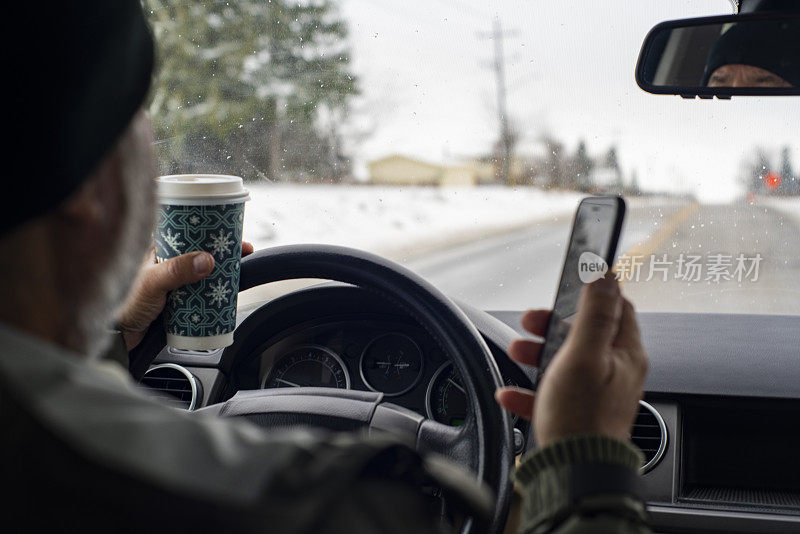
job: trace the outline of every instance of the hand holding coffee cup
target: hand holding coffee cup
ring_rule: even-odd
[[[159,202],[158,221],[154,237],[157,259],[161,261],[192,251],[206,251],[214,256],[214,268],[206,278],[170,292],[164,310],[167,345],[184,350],[212,350],[232,345],[236,318],[236,307],[239,282],[244,204],[250,197],[240,177],[219,175],[174,175],[157,178],[157,193]]]

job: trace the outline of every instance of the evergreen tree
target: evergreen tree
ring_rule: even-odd
[[[614,171],[616,177],[614,189],[621,192],[624,186],[622,178],[622,174],[618,160],[617,154],[617,150],[615,146],[611,146],[606,155],[604,162],[605,167]]]
[[[326,133],[314,131],[314,122],[322,108],[331,116],[333,111],[345,109],[351,96],[357,93],[357,79],[350,71],[349,53],[344,43],[347,33],[346,25],[338,17],[331,0],[323,0],[295,3],[289,0],[218,2],[185,2],[181,0],[145,0],[158,46],[157,73],[150,107],[157,139],[168,140],[160,148],[164,159],[171,162],[172,170],[190,170],[187,162],[208,171],[241,172],[250,178],[280,179],[282,169],[293,170],[282,154],[303,148],[287,145],[280,137],[282,125],[288,124],[307,131],[309,140],[329,144],[338,144]],[[324,161],[305,162],[308,172],[326,165]],[[317,151],[325,154],[330,147]]]
[[[628,187],[629,194],[634,195],[641,195],[641,189],[639,183],[638,176],[638,172],[634,169],[631,174],[631,182],[629,188]]]
[[[568,187],[569,177],[564,155],[564,145],[554,137],[545,133],[542,138],[542,142],[544,146],[545,154],[543,159],[544,173],[546,179],[544,184],[546,187],[563,188]]]
[[[580,140],[575,154],[572,163],[575,187],[579,190],[585,192],[591,191],[593,187],[591,174],[595,164],[588,154],[585,141]]]
[[[750,191],[757,193],[763,193],[768,192],[764,178],[769,173],[771,166],[769,159],[764,149],[758,148],[756,152],[756,156],[755,161],[750,170]]]
[[[787,195],[797,195],[800,191],[800,183],[798,183],[798,178],[794,173],[792,166],[790,149],[788,146],[784,146],[781,152],[781,167],[780,174],[782,181],[782,188]]]

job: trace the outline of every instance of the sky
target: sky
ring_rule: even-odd
[[[488,153],[498,134],[495,76],[491,67],[494,43],[489,37],[495,16],[506,34],[504,41],[509,115],[522,135],[519,153],[536,153],[539,136],[546,132],[563,141],[571,153],[583,138],[591,154],[598,157],[616,144],[624,173],[635,171],[644,190],[690,191],[706,202],[727,202],[742,195],[737,179],[742,160],[751,156],[758,145],[777,155],[782,146],[790,144],[796,169],[800,171],[800,145],[797,141],[800,110],[798,98],[739,97],[729,101],[684,100],[677,96],[646,94],[634,82],[634,69],[642,41],[650,28],[662,20],[732,13],[730,0],[485,0],[340,0],[340,12],[349,25],[352,62],[363,93],[354,103],[350,128],[366,134],[350,145],[357,173],[364,174],[367,162],[396,152],[443,164]]]

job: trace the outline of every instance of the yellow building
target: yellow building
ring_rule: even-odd
[[[478,182],[478,170],[474,166],[464,165],[445,166],[429,163],[401,155],[393,155],[368,163],[370,182],[375,184],[390,185],[421,185],[444,186],[470,186]]]

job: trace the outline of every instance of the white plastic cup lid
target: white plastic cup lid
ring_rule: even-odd
[[[157,195],[160,201],[167,200],[171,201],[192,200],[223,201],[232,202],[249,200],[249,191],[244,188],[242,178],[236,176],[207,174],[184,174],[182,175],[169,175],[156,178],[157,190]]]

